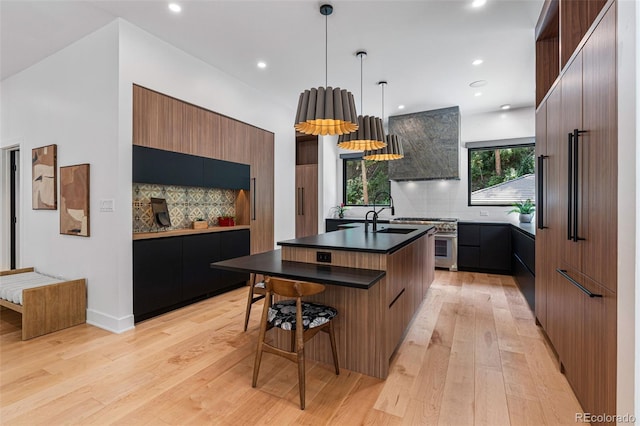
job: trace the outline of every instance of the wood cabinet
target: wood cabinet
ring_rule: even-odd
[[[248,139],[250,150],[251,182],[250,196],[251,254],[273,250],[275,241],[274,230],[274,135],[270,132],[255,128],[250,128]]]
[[[511,234],[510,225],[506,224],[478,223],[458,222],[458,270],[500,273],[511,274]]]
[[[241,191],[236,202],[237,224],[251,224],[251,254],[274,249],[274,134],[270,132],[137,85],[133,85],[133,141],[134,145],[236,163],[246,164],[250,165],[249,191]],[[205,160],[204,165],[199,169],[202,176],[198,179],[207,181],[206,185],[222,185],[211,171],[221,164]],[[233,178],[225,181],[224,185],[238,185]],[[179,170],[194,170],[185,165],[180,165]],[[243,176],[241,188],[246,189],[246,180]]]
[[[616,2],[610,0],[592,25],[586,17],[593,20],[604,3],[599,0],[593,2],[560,0],[561,22],[565,27],[560,34],[561,57],[564,68],[536,112],[536,152],[538,156],[538,210],[539,214],[536,238],[536,317],[545,330],[557,353],[563,370],[585,412],[598,413],[616,413],[616,372],[617,207],[617,161]],[[565,46],[577,48],[568,53]]]
[[[316,164],[296,165],[296,193],[295,197],[296,215],[296,238],[318,234],[318,165]]]

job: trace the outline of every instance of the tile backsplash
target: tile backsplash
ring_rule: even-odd
[[[238,191],[225,189],[188,187],[137,183],[133,183],[132,193],[133,229],[134,233],[190,228],[193,221],[198,218],[206,219],[209,226],[216,226],[218,216],[235,216],[235,202]],[[171,226],[167,228],[158,227],[154,222],[150,199],[152,198],[165,198],[171,221]]]

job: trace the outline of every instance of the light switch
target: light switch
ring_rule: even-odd
[[[112,199],[101,199],[100,202],[100,211],[103,212],[114,212],[114,200]]]

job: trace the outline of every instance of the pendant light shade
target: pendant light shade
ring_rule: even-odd
[[[356,132],[344,134],[338,138],[338,147],[343,149],[359,151],[380,149],[387,146],[382,119],[374,116],[366,116],[360,115],[357,117],[358,123],[358,128]],[[357,51],[356,56],[361,60],[361,103],[360,107],[362,111],[362,64],[363,58],[367,55],[366,51]]]
[[[404,154],[402,145],[397,136],[390,134],[386,136],[387,146],[383,148],[375,150],[368,150],[364,152],[363,158],[367,160],[383,161],[386,160],[395,160],[403,158]]]
[[[328,87],[319,87],[306,90],[300,94],[296,119],[295,129],[302,133],[316,135],[341,135],[352,132],[358,129],[357,116],[353,94],[344,89]]]
[[[403,158],[404,154],[402,144],[396,135],[389,134],[386,136],[387,146],[380,149],[368,150],[363,153],[363,158],[367,160],[383,161],[388,160],[395,160]],[[385,81],[381,81],[378,83],[382,88],[382,115],[384,119],[384,86],[388,83]]]
[[[326,4],[320,7],[320,12],[325,18],[325,86],[306,90],[300,94],[294,128],[301,133],[315,135],[341,135],[353,132],[358,129],[357,116],[353,94],[344,89],[327,87],[328,42],[327,18],[333,11],[333,6]]]

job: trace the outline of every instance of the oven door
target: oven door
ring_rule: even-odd
[[[453,271],[457,270],[457,234],[448,234],[436,233],[435,238],[435,266],[439,268],[445,268]]]

